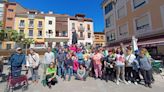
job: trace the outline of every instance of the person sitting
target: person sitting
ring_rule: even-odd
[[[51,88],[51,85],[55,85],[57,82],[56,74],[57,70],[56,66],[55,66],[54,62],[51,62],[49,66],[46,71],[46,82],[49,88]]]
[[[79,69],[78,67],[77,74],[76,73],[75,77],[77,80],[81,80],[86,81],[87,75],[88,75],[85,68],[83,64],[80,64]]]

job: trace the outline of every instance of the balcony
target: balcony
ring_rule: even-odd
[[[38,29],[42,29],[43,27],[43,25],[38,25]]]
[[[78,31],[80,32],[84,32],[85,28],[83,27],[78,27]]]
[[[29,24],[29,28],[34,28],[34,24]]]
[[[37,38],[42,39],[44,37],[41,35],[37,35]]]
[[[25,24],[19,24],[19,28],[25,28]]]
[[[34,19],[35,17],[35,15],[29,15],[28,18],[30,19]]]

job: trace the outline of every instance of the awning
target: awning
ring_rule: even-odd
[[[164,38],[157,38],[159,39],[155,39],[143,41],[138,42],[138,45],[147,45],[160,44],[164,43]]]

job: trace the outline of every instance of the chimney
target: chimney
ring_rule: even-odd
[[[49,11],[48,14],[53,14],[53,11]]]

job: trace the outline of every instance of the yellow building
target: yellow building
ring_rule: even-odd
[[[94,46],[105,46],[106,41],[105,40],[105,36],[104,32],[94,32],[94,40],[93,44],[94,42]]]
[[[45,38],[44,29],[45,31],[44,24],[45,19],[43,14],[38,14],[38,12],[36,11],[29,11],[27,12],[16,14],[15,18],[14,29],[18,31],[19,33],[23,33],[25,34],[25,38],[30,38],[34,39],[35,43],[33,45],[32,43],[30,47],[37,48],[44,48],[45,46],[44,40]]]

